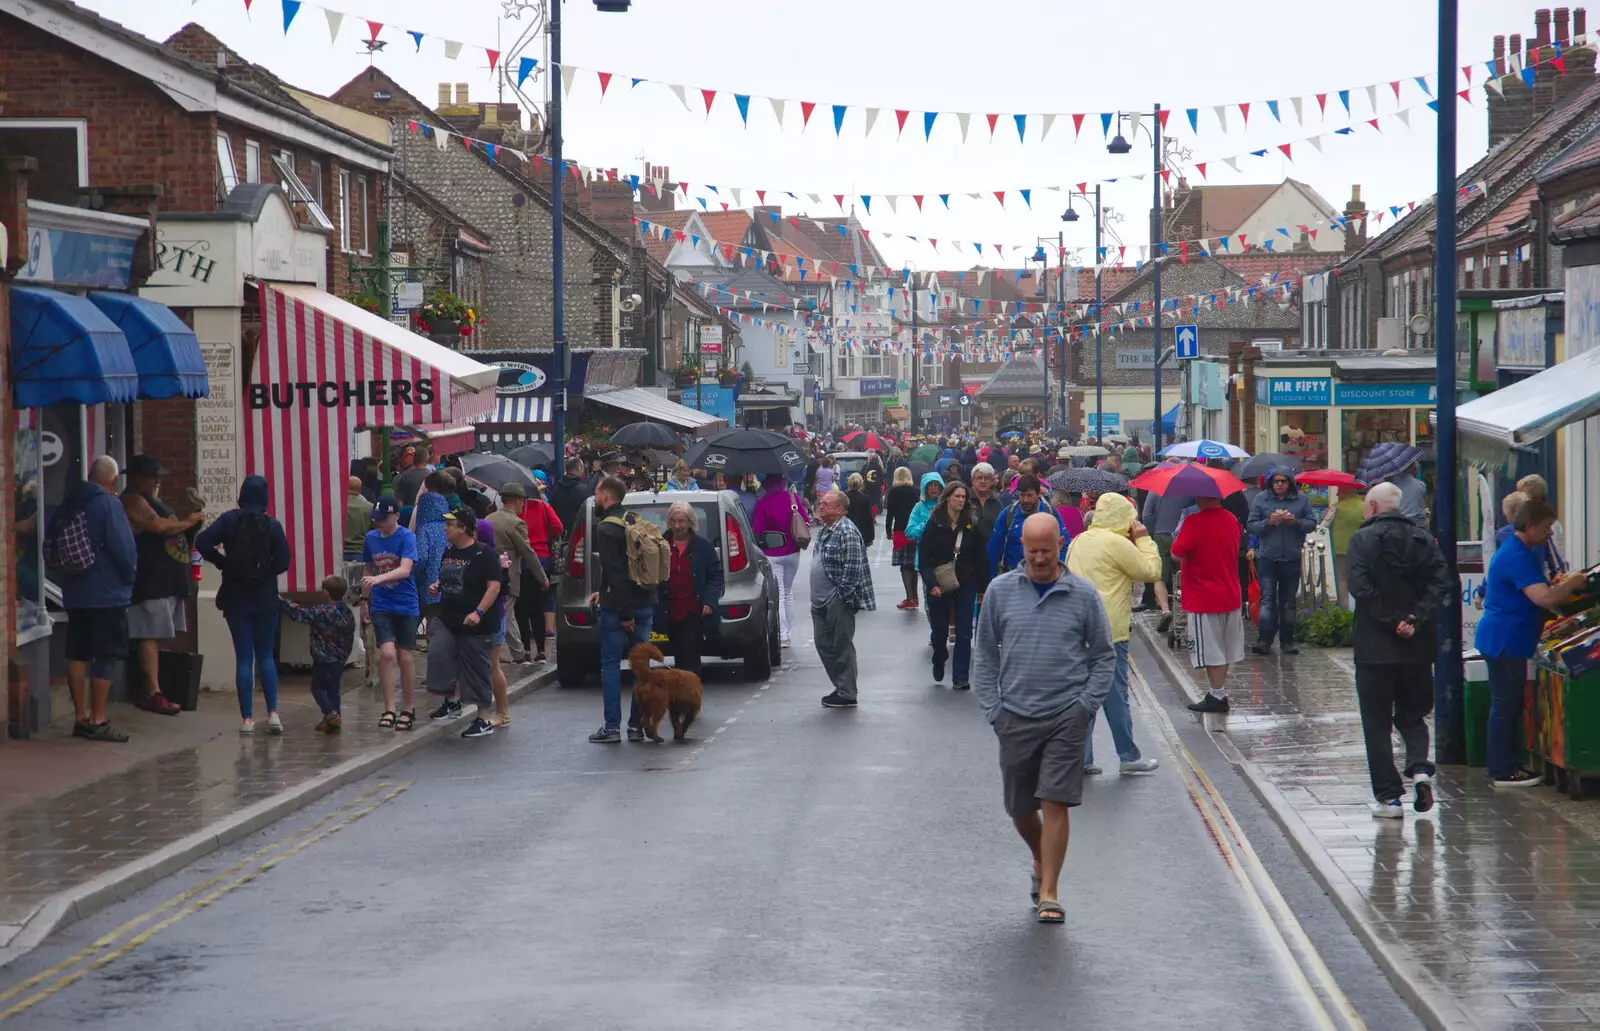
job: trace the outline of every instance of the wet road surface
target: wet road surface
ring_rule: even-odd
[[[1028,903],[1029,857],[1002,810],[994,739],[971,696],[931,682],[923,615],[894,611],[900,585],[882,547],[873,551],[880,610],[858,618],[862,707],[852,712],[820,708],[827,686],[802,614],[784,668],[765,684],[744,683],[732,670],[711,674],[693,742],[595,747],[583,739],[600,721],[599,689],[545,690],[517,707],[512,729],[475,742],[452,737],[64,932],[0,975],[0,1027],[14,1028],[590,1029],[1074,1028],[1291,1029],[1324,1027],[1200,816],[1152,711],[1135,708],[1138,739],[1164,766],[1155,775],[1092,778],[1074,820],[1063,886],[1066,926],[1038,926]],[[1152,678],[1153,693],[1228,803],[1339,986],[1374,1029],[1418,1026],[1170,687]],[[1115,755],[1102,720],[1096,745],[1102,764]],[[805,571],[795,585],[805,614]]]

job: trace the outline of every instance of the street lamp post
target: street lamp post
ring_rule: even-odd
[[[1100,309],[1102,298],[1101,256],[1103,244],[1103,213],[1100,184],[1095,185],[1095,238],[1094,243],[1095,277],[1095,304],[1094,308],[1096,355],[1095,369],[1096,389],[1096,438],[1104,439],[1103,385],[1103,370],[1102,365],[1103,337],[1100,318]]]
[[[1045,321],[1041,333],[1041,363],[1044,376],[1042,414],[1042,430],[1048,432],[1050,421],[1051,401],[1048,337],[1049,308],[1048,274],[1049,270],[1048,253],[1043,246],[1043,237],[1037,239],[1034,260],[1041,263],[1041,284],[1045,305]]]
[[[1151,245],[1153,304],[1153,339],[1154,421],[1153,425],[1154,451],[1159,452],[1163,445],[1161,383],[1162,352],[1161,347],[1161,321],[1162,307],[1161,284],[1161,250],[1162,238],[1161,211],[1161,172],[1164,160],[1161,123],[1161,105],[1156,103],[1149,130],[1153,146],[1153,160],[1151,226]],[[1107,148],[1110,153],[1120,155],[1128,153],[1132,147],[1119,131]]]
[[[1454,103],[1441,103],[1438,109],[1435,258],[1434,284],[1437,297],[1434,310],[1437,397],[1436,406],[1437,431],[1434,530],[1449,571],[1449,582],[1458,583],[1456,531],[1456,314],[1457,298],[1456,201],[1456,146],[1457,110]],[[1457,764],[1466,761],[1463,721],[1460,592],[1450,591],[1439,617],[1435,664],[1436,761]],[[1458,0],[1439,0],[1437,61],[1440,83],[1455,83],[1457,72]]]

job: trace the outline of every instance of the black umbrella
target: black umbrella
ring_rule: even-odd
[[[553,458],[553,445],[545,443],[534,442],[520,446],[511,451],[508,456],[513,461],[531,468],[542,468],[548,466]]]
[[[643,421],[627,424],[618,429],[611,439],[612,443],[618,446],[633,448],[682,448],[682,442],[677,433],[660,423]]]
[[[644,464],[657,468],[675,466],[679,460],[679,456],[673,452],[660,450],[646,450],[642,456]]]
[[[692,468],[736,476],[782,474],[805,465],[806,460],[799,444],[780,434],[762,429],[732,428],[714,434],[694,445],[684,454],[684,461]]]
[[[911,471],[915,480],[920,483],[921,477],[932,471],[932,465],[927,462],[919,460],[915,460],[908,463],[908,467]]]
[[[1267,452],[1258,454],[1243,460],[1231,470],[1235,476],[1242,480],[1248,480],[1267,475],[1275,468],[1280,467],[1295,471],[1303,468],[1304,463],[1302,459],[1284,454]]]
[[[462,470],[469,476],[498,492],[505,484],[518,483],[530,492],[537,490],[538,485],[528,468],[508,458],[490,454],[470,453],[461,455]]]
[[[1051,488],[1064,490],[1074,493],[1095,493],[1118,492],[1125,490],[1128,483],[1127,477],[1107,469],[1067,467],[1058,469],[1047,476],[1047,482]]]

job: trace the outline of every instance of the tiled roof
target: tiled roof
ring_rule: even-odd
[[[1594,226],[1600,226],[1600,194],[1562,218],[1557,223],[1557,229],[1562,231],[1579,229]]]
[[[1596,127],[1569,147],[1542,169],[1536,178],[1541,184],[1549,182],[1571,172],[1589,168],[1600,164],[1600,127]]]
[[[1017,355],[1008,361],[976,392],[978,396],[990,397],[999,396],[1041,396],[1045,386],[1045,376],[1041,361],[1037,355]]]
[[[674,230],[683,230],[693,213],[687,209],[661,212],[647,212],[635,205],[635,215],[651,223],[651,227],[664,227]],[[654,261],[664,263],[676,243],[675,239],[663,239],[659,231],[644,236],[644,246],[647,254]]]
[[[1294,308],[1282,313],[1272,302],[1256,304],[1242,302],[1184,313],[1163,312],[1163,323],[1175,324],[1178,318],[1203,328],[1298,329],[1300,316]],[[1248,280],[1221,260],[1202,256],[1185,264],[1169,262],[1164,265],[1162,273],[1163,299],[1189,297],[1254,283],[1260,276]],[[1107,303],[1150,302],[1154,297],[1148,265],[1136,280],[1120,291],[1106,298]],[[1315,271],[1317,266],[1312,265],[1300,270],[1279,270],[1285,272]],[[1128,318],[1142,317],[1146,314],[1142,311],[1136,314],[1129,311]],[[1306,254],[1307,258],[1315,261],[1316,255]]]
[[[1537,186],[1530,181],[1494,213],[1492,217],[1467,232],[1458,235],[1458,248],[1464,252],[1470,251],[1473,245],[1498,239],[1513,231],[1519,224],[1529,221],[1533,217],[1530,207],[1537,201]]]
[[[750,212],[742,209],[732,209],[725,212],[704,211],[699,213],[700,220],[710,238],[720,244],[728,244],[737,246],[743,243],[751,222]]]
[[[838,262],[844,264],[857,262],[854,237],[860,241],[860,262],[881,267],[888,264],[871,240],[870,230],[865,238],[853,233],[841,233],[833,222],[819,223],[803,217],[782,217],[774,223],[770,218],[762,221],[761,228],[769,237],[780,237],[804,257],[814,261]]]
[[[1269,198],[1280,189],[1281,184],[1245,184],[1241,185],[1217,185],[1193,187],[1188,204],[1199,203],[1200,234],[1207,237],[1230,235]]]

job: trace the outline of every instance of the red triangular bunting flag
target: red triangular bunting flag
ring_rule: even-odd
[[[1551,59],[1550,64],[1556,68],[1564,75],[1566,72],[1565,56],[1558,56]]]
[[[1206,178],[1206,167],[1207,163],[1202,162],[1196,164],[1195,167],[1203,179]]]
[[[1003,208],[1004,205],[1005,191],[993,191],[998,201]]]
[[[1396,100],[1398,101],[1400,96],[1400,80],[1390,81],[1391,87],[1395,95]]]
[[[1081,182],[1074,185],[1079,194],[1086,194],[1087,182]]]
[[[1314,241],[1316,238],[1318,230],[1313,229],[1309,231],[1309,235],[1310,239]]]
[[[1458,95],[1461,99],[1467,101],[1470,105],[1471,101],[1471,89],[1469,88],[1458,91]]]
[[[924,195],[913,195],[913,198],[918,208],[919,212],[921,212]]]
[[[687,199],[688,189],[688,185],[686,181],[680,181],[679,186],[680,190]]]
[[[836,194],[834,197],[841,211],[844,210],[843,206],[844,194]]]
[[[930,245],[937,249],[937,238],[933,238],[929,237]]]
[[[895,113],[897,124],[897,138],[899,133],[903,133],[904,126],[909,114],[909,110],[896,109]]]
[[[730,211],[730,204],[727,202],[721,202],[721,206],[724,212]]]
[[[251,6],[252,0],[244,0],[244,5],[248,13]]]
[[[1379,121],[1377,118],[1367,119],[1367,123],[1376,130],[1381,132],[1381,128],[1379,126]]]
[[[1291,147],[1291,143],[1278,144],[1277,148],[1283,153],[1285,157],[1292,161]]]
[[[800,224],[799,221],[798,216],[791,215],[788,219],[791,223],[794,228],[798,229]]]
[[[1470,64],[1461,68],[1466,81],[1470,84],[1472,80],[1472,67]]]
[[[1160,174],[1164,184],[1170,184],[1171,169],[1162,168]]]
[[[1250,104],[1247,102],[1241,102],[1239,105],[1243,119],[1244,124],[1248,126],[1248,119]]]
[[[722,249],[726,259],[731,260],[733,257],[733,251],[734,249],[732,244],[724,244]]]
[[[465,150],[471,152],[473,140],[470,137],[462,136],[460,138]]]
[[[408,130],[410,134],[415,134],[419,131],[420,127],[419,123],[414,120],[408,120]]]
[[[765,196],[765,190],[756,190],[759,202],[764,204]]]
[[[604,97],[608,88],[613,73],[601,71],[597,73],[599,81],[602,97]]]
[[[717,91],[714,89],[703,89],[701,91],[703,96],[706,112],[708,117],[713,104]]]
[[[1326,103],[1327,93],[1316,93],[1316,99],[1319,105],[1319,109],[1322,115],[1325,116],[1326,110]]]
[[[998,255],[1003,255],[1002,244],[992,244]]]
[[[807,125],[816,105],[815,102],[801,101],[801,107],[803,118],[803,130]]]
[[[678,243],[682,243],[686,241],[687,237],[685,232],[681,230],[675,230],[674,233],[675,238]]]
[[[869,232],[866,228],[862,228],[859,230],[864,240],[869,238]]]
[[[376,40],[380,33],[383,27],[383,23],[371,20],[366,20],[369,27],[369,39]]]
[[[992,138],[994,134],[997,121],[999,115],[991,113],[986,115]]]
[[[485,52],[487,56],[491,72],[495,71],[500,55],[500,50],[486,49]]]
[[[1170,114],[1170,109],[1161,109],[1157,112],[1157,116],[1160,127],[1165,131],[1167,126],[1168,118]]]
[[[1246,234],[1240,232],[1237,236],[1238,241],[1242,245],[1246,245]]]
[[[1071,115],[1074,126],[1075,138],[1079,135],[1083,121],[1086,116],[1080,113]]]

